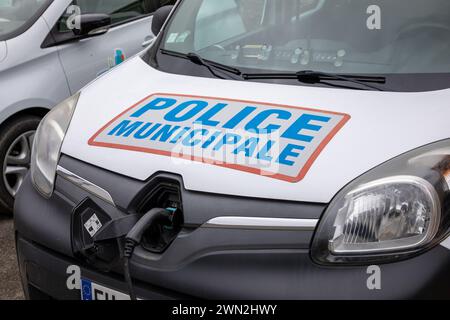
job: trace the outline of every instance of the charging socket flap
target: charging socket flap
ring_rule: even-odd
[[[91,198],[85,198],[74,210],[72,217],[72,248],[75,256],[81,258],[91,265],[103,270],[110,270],[119,262],[121,257],[118,240],[127,234],[132,227],[138,220],[138,216],[133,214],[127,215],[114,212],[109,214],[98,205]]]

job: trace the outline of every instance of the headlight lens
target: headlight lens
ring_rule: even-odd
[[[42,121],[37,130],[34,140],[32,152],[31,171],[31,178],[34,186],[41,194],[47,198],[51,196],[53,192],[57,166],[63,141],[71,120],[79,97],[79,92],[77,94],[65,100],[51,110]]]
[[[425,180],[411,176],[404,176],[378,180],[361,187],[347,194],[338,205],[337,215],[334,223],[335,231],[329,246],[332,253],[337,254],[360,252],[390,251],[417,246],[433,237],[436,233],[440,218],[440,206],[438,196],[432,185]]]
[[[363,263],[396,259],[425,250],[448,235],[450,219],[448,202],[449,196],[448,174],[450,169],[450,142],[446,141],[424,147],[394,159],[369,172],[357,179],[339,193],[333,200],[322,218],[314,238],[312,249],[313,259],[320,263]]]

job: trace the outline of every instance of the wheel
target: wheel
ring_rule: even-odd
[[[28,115],[30,116],[23,116],[12,121],[5,126],[0,132],[0,160],[2,171],[2,175],[0,179],[0,213],[10,215],[13,213],[14,199],[24,179],[30,168],[32,143],[33,143],[34,136],[41,119],[40,117]]]

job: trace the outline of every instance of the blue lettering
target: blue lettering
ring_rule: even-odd
[[[221,103],[219,103],[209,110],[199,118],[196,122],[197,123],[204,125],[214,127],[216,126],[221,122],[212,120],[210,119],[216,115],[227,106],[227,104]]]
[[[269,140],[260,151],[257,155],[257,159],[261,160],[270,161],[268,162],[272,161],[273,157],[268,154],[275,143],[275,142],[271,140]]]
[[[148,138],[151,134],[161,126],[161,124],[156,124],[152,126],[152,123],[146,123],[139,131],[134,134],[134,138],[137,139],[144,139]]]
[[[293,166],[296,162],[288,159],[289,157],[293,157],[297,158],[301,154],[300,153],[295,151],[301,151],[305,149],[305,147],[291,144],[288,144],[285,148],[281,153],[277,161],[279,163],[284,165]]]
[[[189,101],[182,103],[178,106],[165,115],[164,119],[171,122],[180,122],[188,120],[195,116],[209,105],[206,101],[194,100],[193,101]],[[182,112],[189,108],[190,107],[192,107],[193,108],[189,110],[183,115],[178,115]]]
[[[236,144],[241,140],[241,136],[240,136],[236,134],[226,133],[228,134],[224,134],[223,138],[217,143],[213,149],[215,151],[219,151],[223,146],[228,145]]]
[[[180,129],[180,126],[177,126],[165,125],[153,136],[152,136],[151,140],[154,141],[158,140],[162,142],[167,142],[167,141],[176,131]]]
[[[256,107],[248,106],[243,109],[231,119],[226,123],[223,126],[223,128],[228,129],[233,129],[242,121],[248,116],[255,110],[257,109]]]
[[[156,98],[132,114],[131,117],[139,117],[143,115],[145,113],[150,110],[160,110],[168,108],[176,104],[177,100],[169,98]]]
[[[310,124],[310,121],[330,122],[331,118],[329,117],[318,116],[309,114],[302,114],[282,135],[282,137],[285,138],[297,140],[305,142],[310,142],[313,140],[314,136],[300,134],[301,130],[306,130],[319,131],[322,127],[322,126]]]
[[[179,140],[190,130],[192,129],[189,127],[185,127],[168,143],[174,144],[178,143]]]
[[[205,149],[209,147],[221,134],[223,132],[219,131],[216,131],[215,133],[208,138],[202,146],[203,149]]]
[[[144,123],[139,121],[131,123],[131,121],[129,120],[124,120],[112,130],[107,134],[111,136],[113,135],[117,136],[121,136],[128,137],[139,127]]]
[[[249,139],[245,141],[246,142],[242,144],[236,148],[233,152],[236,155],[242,152],[244,152],[244,153],[246,157],[250,157],[254,154],[259,142],[259,138],[249,138]]]
[[[262,129],[258,127],[272,115],[276,115],[277,119],[288,120],[292,115],[290,112],[282,110],[271,109],[269,110],[265,110],[261,112],[256,116],[246,125],[245,129],[249,131],[253,131],[257,133],[265,133],[269,134],[274,131],[278,130],[281,126],[280,125],[270,124]]]
[[[194,137],[198,134],[202,134],[200,135],[205,136],[208,134],[208,130],[206,129],[195,129],[197,130],[193,130],[183,141],[182,144],[186,146],[192,147],[202,142],[202,140],[200,139],[194,139]]]

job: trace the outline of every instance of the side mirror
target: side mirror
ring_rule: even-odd
[[[174,6],[172,5],[168,5],[170,6],[164,6],[155,11],[152,22],[152,31],[155,36],[158,35],[162,28],[162,27],[167,19]]]
[[[107,32],[112,21],[110,16],[106,14],[81,14],[79,18],[80,24],[80,29],[75,28],[73,31],[74,34],[81,37],[88,36],[95,36],[103,34]]]

